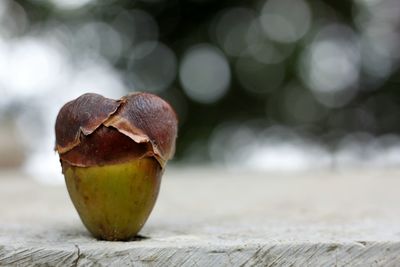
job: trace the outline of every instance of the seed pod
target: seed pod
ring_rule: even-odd
[[[155,203],[158,193],[162,174],[167,162],[174,154],[177,131],[177,119],[175,113],[169,104],[157,96],[147,93],[136,93],[125,96],[118,100],[109,99],[97,94],[88,93],[81,96],[63,106],[58,115],[55,126],[56,138],[56,150],[59,154],[63,172],[69,194],[85,226],[96,238],[110,240],[126,240],[135,236],[145,223]]]

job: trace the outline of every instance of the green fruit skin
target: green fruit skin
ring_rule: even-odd
[[[93,236],[99,239],[108,240],[128,240],[133,238],[138,233],[145,223],[153,208],[157,198],[160,186],[161,178],[163,171],[158,162],[153,158],[142,158],[123,163],[104,166],[84,167],[80,167],[70,166],[64,167],[64,175],[68,191],[74,205],[83,223]]]

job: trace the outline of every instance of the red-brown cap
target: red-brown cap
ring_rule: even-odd
[[[175,151],[175,142],[177,135],[177,117],[172,107],[158,96],[147,93],[135,93],[125,96],[118,100],[109,99],[97,94],[87,93],[69,102],[62,107],[57,117],[55,128],[56,136],[56,150],[59,154],[61,159],[71,165],[83,167],[110,164],[145,157],[154,157],[163,168],[166,163],[173,155]]]

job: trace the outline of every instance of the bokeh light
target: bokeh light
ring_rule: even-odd
[[[233,8],[225,11],[219,18],[215,29],[217,41],[227,54],[233,56],[239,56],[248,45],[246,38],[250,27],[252,23],[256,20],[256,12],[248,8]]]
[[[48,1],[56,6],[61,9],[69,10],[78,9],[83,7],[88,4],[92,2],[94,2],[94,0],[48,0]]]
[[[214,102],[223,96],[227,92],[230,81],[231,74],[228,62],[226,58],[217,48],[207,44],[202,44],[191,48],[186,52],[182,60],[179,72],[179,76],[185,93],[193,100],[203,103],[210,103]]]
[[[288,43],[297,41],[305,35],[309,29],[311,24],[311,12],[307,3],[302,0],[267,0],[261,11],[261,15],[260,19],[262,27],[267,35],[273,40],[285,43]]]
[[[16,97],[27,97],[42,93],[56,86],[62,75],[64,63],[62,52],[40,40],[28,37],[15,43],[11,43],[9,47],[8,57],[5,61],[6,65],[2,74],[5,75],[1,77],[2,82],[5,83],[3,86],[18,96]]]
[[[89,54],[100,54],[104,56],[109,61],[112,63],[117,61],[121,57],[122,53],[122,40],[120,34],[114,28],[107,24],[102,22],[90,22],[83,25],[77,29],[74,37],[74,41],[78,49],[83,52]]]
[[[156,42],[158,39],[159,31],[157,23],[152,16],[143,10],[134,9],[130,10],[123,10],[117,14],[115,18],[111,22],[113,28],[117,30],[120,34],[120,36],[123,41],[124,52],[127,53],[131,50],[133,45],[142,43],[143,42]]]
[[[161,43],[147,42],[143,42],[135,47],[132,52],[130,60],[128,62],[128,66],[127,75],[129,84],[131,89],[141,90],[159,93],[169,87],[175,78],[177,66],[176,58],[173,52],[168,47]]]
[[[348,102],[354,95],[354,91],[358,86],[360,66],[360,52],[357,37],[351,29],[345,26],[336,24],[327,26],[319,31],[316,37],[305,52],[304,58],[300,66],[300,73],[305,82],[316,95],[317,99],[326,105],[334,107],[338,106],[342,106]]]
[[[22,6],[16,2],[12,0],[5,0],[0,3],[0,36],[11,38],[9,37],[17,36],[23,34],[26,30],[29,24],[28,18],[26,13]]]

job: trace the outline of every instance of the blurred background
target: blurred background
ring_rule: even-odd
[[[319,1],[295,0],[185,0],[0,0],[0,169],[19,169],[40,180],[50,182],[61,181],[61,172],[57,156],[54,151],[54,123],[58,111],[64,103],[86,92],[95,92],[114,99],[133,91],[148,91],[162,96],[174,106],[179,116],[180,126],[176,157],[172,163],[176,166],[216,166],[234,170],[293,172],[319,169],[338,170],[352,168],[394,168],[400,164],[400,79],[399,72],[400,52],[400,2],[396,0]]]

